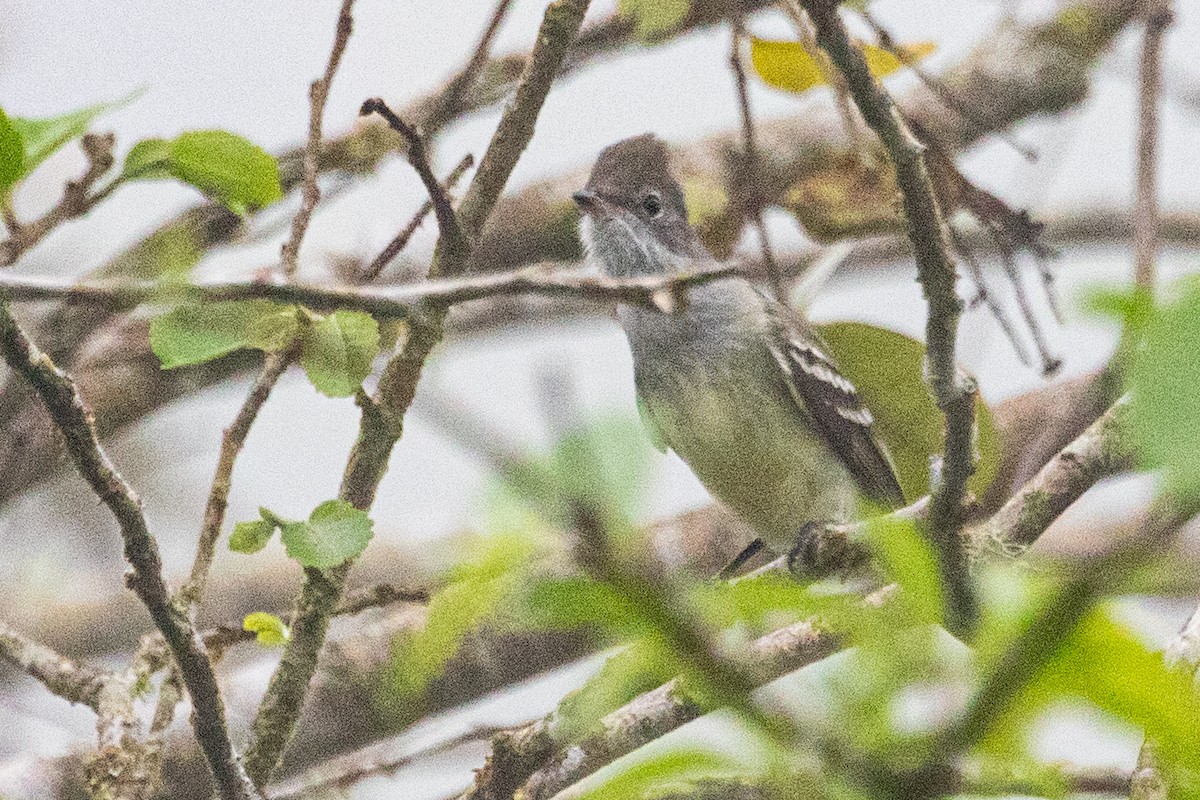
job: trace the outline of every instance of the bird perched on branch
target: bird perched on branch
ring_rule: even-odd
[[[623,305],[617,311],[632,351],[639,408],[652,438],[660,450],[672,449],[684,460],[711,493],[745,520],[769,548],[788,553],[806,523],[849,520],[860,496],[890,507],[904,501],[891,461],[872,431],[873,419],[850,382],[838,370],[814,331],[795,312],[761,293],[741,276],[690,288],[686,306],[670,315],[646,308]],[[715,262],[689,224],[683,192],[669,170],[667,147],[648,133],[616,143],[601,152],[585,188],[573,196],[582,213],[581,234],[587,252],[608,275],[621,278],[689,273],[713,267]]]

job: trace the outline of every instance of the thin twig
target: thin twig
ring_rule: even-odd
[[[440,107],[435,115],[449,118],[459,113],[464,96],[474,85],[488,62],[493,42],[512,5],[512,0],[498,0],[489,21],[482,34],[467,63],[449,82],[439,98]]]
[[[530,57],[513,98],[504,113],[450,228],[439,218],[440,234],[429,274],[436,278],[441,267],[447,277],[458,277],[466,268],[473,244],[493,210],[512,171],[534,132],[535,122],[588,9],[589,0],[556,0],[547,7]],[[352,560],[329,570],[306,569],[304,583],[294,611],[292,637],[272,678],[252,728],[252,743],[246,755],[246,768],[256,785],[266,785],[294,732],[325,639],[330,617],[339,602]],[[359,432],[343,477],[338,497],[363,510],[370,509],[393,448],[402,434],[404,418],[414,396],[426,358],[441,339],[446,312],[444,308],[413,319],[403,348],[386,364],[375,397],[360,395],[361,419]],[[438,193],[445,193],[430,172],[427,188],[438,212]]]
[[[133,570],[126,576],[126,584],[138,595],[170,647],[194,705],[193,726],[214,777],[219,793],[224,800],[245,800],[259,796],[246,775],[230,740],[217,681],[203,644],[186,615],[173,605],[163,574],[156,540],[147,525],[138,497],[113,465],[98,442],[92,416],[76,389],[73,381],[28,339],[5,306],[0,306],[0,348],[8,365],[26,379],[42,399],[47,411],[65,440],[66,447],[79,472],[117,520],[121,530],[125,556]]]
[[[298,347],[294,345],[286,350],[267,354],[258,377],[231,424],[225,431],[222,438],[217,465],[206,504],[197,550],[188,580],[178,591],[179,600],[192,612],[201,601],[205,583],[215,552],[215,548],[225,516],[235,463],[253,424],[277,382],[298,354]]]
[[[155,282],[125,282],[102,284],[71,284],[35,277],[0,275],[0,299],[18,302],[54,299],[124,310],[146,303],[191,301],[204,302],[262,299],[298,304],[319,311],[346,309],[363,311],[384,319],[411,318],[421,307],[443,309],[462,303],[506,295],[527,294],[572,297],[599,303],[617,302],[657,309],[669,313],[685,301],[688,288],[739,274],[735,266],[727,266],[681,275],[616,279],[576,270],[549,271],[541,265],[507,273],[490,273],[382,288],[329,288],[305,284],[260,282],[165,285]]]
[[[19,222],[8,206],[4,210],[5,224],[10,237],[0,243],[0,267],[10,266],[25,252],[34,246],[59,225],[68,220],[82,216],[111,194],[123,181],[119,176],[101,190],[93,192],[93,187],[112,166],[114,160],[113,151],[115,140],[112,134],[86,134],[81,141],[81,147],[87,159],[87,166],[81,178],[67,182],[62,197],[56,205],[36,220],[28,223]]]
[[[773,252],[763,214],[763,203],[759,187],[761,165],[756,140],[755,127],[749,97],[748,83],[742,53],[742,46],[746,36],[739,0],[730,0],[730,49],[728,62],[734,78],[742,129],[742,164],[738,174],[743,200],[742,205],[752,217],[758,234],[763,263],[776,299],[787,305],[787,290]]]
[[[289,277],[295,274],[298,266],[298,257],[301,244],[321,195],[317,180],[318,176],[322,139],[322,122],[330,88],[353,28],[352,8],[354,0],[343,0],[338,17],[335,36],[323,76],[310,85],[310,109],[308,135],[303,155],[302,199],[299,211],[292,219],[290,238],[281,246],[281,268],[284,275]]]
[[[1135,254],[1134,274],[1136,287],[1153,292],[1155,281],[1155,262],[1158,244],[1158,203],[1159,105],[1161,101],[1162,66],[1161,61],[1162,42],[1166,31],[1174,18],[1169,0],[1163,0],[1156,4],[1147,17],[1144,34],[1140,68],[1139,123],[1133,235]]]
[[[397,235],[362,271],[359,277],[360,282],[367,283],[374,281],[388,264],[405,248],[413,235],[434,208],[433,199],[426,199],[408,223]],[[466,154],[442,182],[447,193],[454,187],[462,176],[475,163],[472,154]]]
[[[956,270],[947,241],[945,226],[919,142],[914,138],[889,95],[871,74],[861,51],[852,44],[833,0],[802,0],[816,28],[818,41],[847,79],[849,90],[863,117],[887,148],[894,166],[917,264],[918,276],[929,307],[926,328],[927,359],[934,396],[946,419],[940,479],[933,488],[928,528],[937,551],[947,597],[946,620],[951,631],[969,633],[976,622],[977,606],[961,536],[966,483],[973,471],[974,387],[956,368],[956,340],[961,304],[955,290]]]
[[[458,219],[452,203],[445,189],[435,176],[430,165],[427,147],[423,138],[416,129],[405,122],[389,108],[381,98],[373,98],[363,102],[359,115],[364,116],[375,113],[384,118],[392,129],[400,133],[408,143],[408,159],[418,174],[428,193],[434,209],[441,236],[450,241],[458,241],[462,236]]]

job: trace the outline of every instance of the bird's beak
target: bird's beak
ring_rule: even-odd
[[[572,196],[575,203],[584,214],[589,213],[596,209],[600,200],[599,195],[587,188],[576,192]]]

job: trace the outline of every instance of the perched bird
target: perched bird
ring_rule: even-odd
[[[639,410],[659,450],[673,449],[689,466],[711,494],[738,514],[774,552],[789,552],[806,522],[845,521],[854,514],[859,495],[886,506],[901,505],[903,496],[890,459],[872,431],[873,419],[850,382],[841,374],[814,331],[795,312],[763,294],[742,277],[733,277],[690,288],[687,305],[671,316],[648,308],[621,305],[617,312],[632,350]],[[612,277],[664,276],[712,268],[716,263],[689,224],[683,193],[669,169],[667,149],[659,139],[648,134],[618,142],[601,152],[585,188],[573,196],[582,213],[581,236],[588,254]]]

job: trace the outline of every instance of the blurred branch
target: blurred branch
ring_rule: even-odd
[[[4,218],[9,237],[0,243],[0,268],[14,264],[22,254],[34,246],[59,225],[69,220],[85,215],[97,204],[109,196],[121,182],[121,178],[115,179],[100,191],[92,192],[93,187],[114,163],[113,151],[115,140],[112,134],[86,134],[81,141],[81,147],[87,159],[87,166],[84,173],[79,179],[67,182],[62,197],[56,205],[36,220],[22,224],[13,214],[5,201]]]
[[[8,661],[40,682],[55,695],[74,703],[80,703],[98,711],[98,696],[105,682],[111,678],[109,674],[75,662],[63,656],[46,646],[26,637],[0,619],[0,658]]]
[[[474,784],[458,800],[497,800],[511,797],[520,787],[523,800],[548,798],[617,759],[701,716],[705,708],[685,692],[680,681],[674,680],[635,699],[604,717],[599,724],[599,729],[574,744],[557,740],[563,728],[557,711],[540,720],[494,736],[491,753],[482,769],[477,770]],[[753,666],[755,684],[760,685],[834,653],[840,647],[836,638],[806,622],[799,622],[765,635],[747,646],[746,663]]]
[[[742,16],[738,6],[739,0],[731,0],[731,18],[729,65],[734,78],[742,129],[742,147],[743,169],[738,171],[740,178],[737,186],[742,196],[739,203],[752,213],[760,244],[762,261],[776,299],[788,305],[788,292],[774,256],[763,214],[762,198],[756,196],[759,183],[758,175],[760,167],[755,131],[755,125],[750,104],[742,47],[747,37]]]
[[[310,108],[308,136],[302,158],[303,170],[301,207],[292,220],[290,236],[281,249],[281,270],[285,276],[293,276],[297,270],[299,249],[321,195],[317,180],[322,139],[322,121],[330,88],[353,28],[352,8],[354,0],[343,0],[338,16],[335,36],[323,76],[310,85]]]
[[[408,223],[397,235],[362,271],[358,279],[364,283],[374,281],[383,270],[407,245],[413,235],[434,207],[433,199],[427,199],[421,206]],[[444,180],[443,185],[446,191],[450,191],[466,171],[475,164],[472,154],[466,154]]]
[[[915,138],[888,94],[871,74],[862,52],[852,44],[838,13],[837,3],[829,0],[803,0],[816,29],[818,41],[846,77],[850,93],[868,126],[877,134],[891,156],[916,257],[918,276],[929,307],[925,335],[930,380],[937,404],[946,417],[941,474],[933,488],[927,527],[938,555],[947,597],[946,626],[958,635],[969,634],[976,623],[977,606],[961,536],[966,483],[973,471],[974,385],[958,371],[956,360],[956,335],[961,303],[955,291],[956,267],[950,255],[945,226],[924,157],[924,149]]]
[[[127,309],[144,303],[189,301],[208,302],[260,299],[299,304],[318,311],[349,309],[366,312],[381,318],[411,319],[422,308],[445,309],[461,303],[513,294],[535,294],[576,298],[599,303],[618,302],[658,309],[667,313],[686,300],[687,289],[737,274],[736,267],[725,267],[663,278],[655,277],[615,279],[578,270],[550,272],[540,265],[519,271],[425,281],[380,289],[358,288],[328,288],[311,285],[259,281],[242,283],[166,285],[156,282],[137,282],[98,284],[70,284],[33,277],[0,275],[0,299],[19,302],[53,299]]]
[[[1147,16],[1145,26],[1140,67],[1139,124],[1136,164],[1135,206],[1133,215],[1135,259],[1134,270],[1136,286],[1153,292],[1155,280],[1155,262],[1158,245],[1158,160],[1160,140],[1159,123],[1159,105],[1161,101],[1162,41],[1173,17],[1170,0],[1159,0]]]
[[[519,82],[515,96],[503,114],[458,211],[456,227],[442,227],[429,276],[457,276],[465,269],[475,240],[492,211],[520,155],[532,137],[537,116],[582,23],[590,0],[557,0],[546,9],[532,54]],[[294,731],[326,635],[329,619],[338,604],[352,560],[327,571],[309,568],[295,608],[292,637],[274,674],[254,722],[252,743],[246,757],[247,771],[256,785],[266,785]],[[402,434],[404,418],[414,396],[426,357],[441,339],[445,309],[431,311],[424,320],[412,319],[406,342],[385,368],[375,397],[359,396],[362,415],[359,434],[346,468],[339,497],[360,509],[369,510],[395,444]]]
[[[125,582],[143,602],[171,650],[192,700],[194,731],[208,761],[220,796],[225,800],[245,800],[259,796],[248,780],[230,740],[216,677],[203,644],[188,619],[173,604],[165,583],[156,541],[148,527],[137,497],[99,445],[90,413],[77,392],[71,379],[29,340],[4,306],[0,306],[0,349],[8,366],[26,379],[37,392],[56,425],[77,468],[100,500],[106,505],[120,526],[126,559],[132,568]]]

